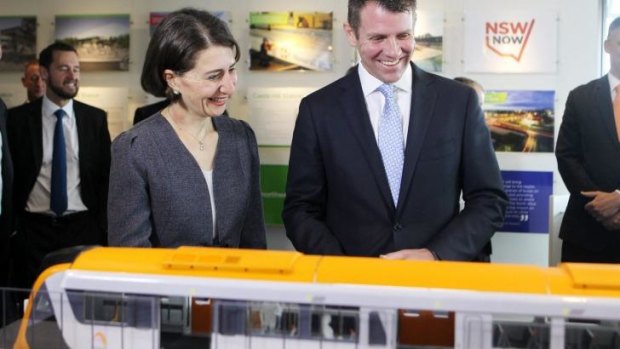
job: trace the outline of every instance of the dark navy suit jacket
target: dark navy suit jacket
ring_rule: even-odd
[[[104,110],[74,100],[73,105],[78,136],[81,197],[88,210],[98,219],[98,224],[102,230],[101,243],[105,244],[106,240],[107,218],[106,214],[111,142],[107,124],[107,117]],[[42,131],[42,97],[32,102],[13,108],[9,112],[9,117],[7,125],[15,172],[14,199],[15,209],[19,212],[24,210],[31,191],[40,172],[43,158]]]
[[[560,230],[560,238],[591,251],[596,252],[613,243],[620,247],[620,230],[608,231],[583,208],[591,199],[585,197],[579,192],[597,190],[610,192],[620,188],[620,144],[616,132],[609,81],[607,75],[572,90],[568,97],[556,147],[556,155],[558,162],[558,169],[570,193],[569,201],[565,212]]]
[[[507,201],[490,137],[474,91],[463,84],[422,71],[414,65],[410,123],[405,151],[404,170],[397,209],[392,201],[387,178],[369,118],[358,73],[354,72],[304,98],[301,103],[293,137],[283,218],[288,236],[297,250],[313,254],[337,254],[375,256],[403,249],[428,248],[441,259],[456,260],[471,260],[489,252],[489,239],[501,225]],[[462,191],[466,204],[463,211],[459,213],[459,197]]]
[[[2,155],[1,167],[2,175],[2,197],[0,219],[0,286],[8,286],[9,261],[10,252],[9,245],[9,238],[13,228],[12,196],[13,182],[13,168],[6,129],[6,123],[7,111],[5,103],[0,98],[0,132],[2,140],[2,145],[1,149]]]

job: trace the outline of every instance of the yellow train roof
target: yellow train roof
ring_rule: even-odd
[[[176,249],[146,248],[95,248],[81,253],[72,265],[71,269],[82,270],[131,273],[276,281],[333,283],[473,290],[479,291],[580,296],[584,295],[597,296],[620,297],[620,265],[576,264],[563,264],[558,267],[548,268],[526,265],[440,261],[436,262],[386,260],[378,258],[324,256],[303,255],[299,252],[197,247],[181,247]]]

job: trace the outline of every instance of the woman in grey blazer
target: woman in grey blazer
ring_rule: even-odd
[[[172,103],[166,108],[117,137],[112,146],[112,158],[108,204],[108,230],[109,244],[115,246],[154,246],[171,247],[190,245],[266,248],[266,242],[259,179],[259,162],[255,135],[246,123],[223,115],[228,100],[235,91],[236,79],[235,65],[239,59],[239,47],[224,22],[204,11],[193,9],[183,9],[170,13],[156,29],[147,50],[141,81],[144,90],[158,97],[167,97]]]

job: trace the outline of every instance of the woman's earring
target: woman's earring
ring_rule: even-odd
[[[177,90],[173,90],[173,94],[178,96],[179,94],[180,96],[180,92]]]

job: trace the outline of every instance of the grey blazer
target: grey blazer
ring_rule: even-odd
[[[213,183],[214,200],[216,207],[216,239],[213,238],[213,224],[209,190],[203,174],[196,161],[182,143],[171,126],[161,115],[157,114],[118,136],[113,142],[108,205],[108,237],[110,246],[149,246],[174,247],[184,245],[203,246],[216,245],[230,247],[266,248],[266,240],[260,188],[258,151],[254,133],[245,122],[223,116],[213,119],[219,138],[214,162]]]

